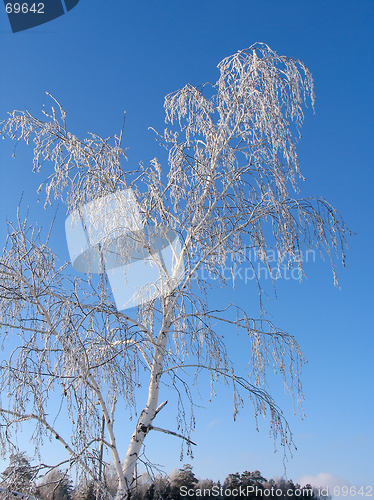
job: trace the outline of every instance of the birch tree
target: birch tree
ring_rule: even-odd
[[[189,380],[197,380],[202,373],[210,374],[212,398],[219,382],[230,384],[234,394],[233,419],[247,399],[253,404],[255,422],[259,416],[267,417],[275,444],[292,451],[293,443],[289,425],[265,385],[269,369],[279,374],[300,410],[303,397],[299,374],[304,358],[294,337],[274,326],[263,313],[256,319],[250,311],[229,301],[222,310],[209,300],[211,286],[229,287],[228,268],[234,276],[236,266],[245,261],[250,266],[246,249],[253,249],[276,281],[282,266],[296,267],[303,276],[302,249],[316,248],[330,258],[335,285],[334,254],[344,259],[345,237],[349,232],[337,211],[324,199],[297,199],[297,183],[302,180],[296,148],[305,105],[314,106],[312,75],[301,61],[278,55],[264,44],[256,44],[223,60],[218,66],[219,81],[196,88],[190,84],[165,97],[166,129],[155,136],[168,153],[163,165],[156,158],[134,170],[125,170],[122,133],[106,140],[92,133],[82,141],[67,131],[65,111],[57,101],[42,120],[25,111],[13,111],[2,124],[2,136],[34,144],[34,171],[48,174],[38,193],[45,193],[46,208],[55,199],[62,199],[72,220],[86,214],[92,227],[102,214],[102,200],[116,199],[117,209],[126,193],[130,193],[138,215],[122,235],[118,224],[101,232],[96,245],[96,257],[102,264],[97,275],[81,263],[86,272],[74,272],[69,262],[61,265],[40,230],[17,213],[16,223],[8,223],[8,236],[0,264],[1,282],[0,316],[2,344],[11,346],[11,355],[0,363],[1,417],[0,437],[3,454],[14,446],[15,434],[25,421],[33,422],[33,442],[37,451],[45,438],[52,436],[68,453],[67,465],[79,467],[109,499],[113,498],[100,476],[103,447],[111,454],[118,481],[116,500],[131,496],[135,483],[137,461],[149,465],[142,449],[149,432],[166,432],[181,440],[190,455],[193,444],[191,432],[194,428],[193,397]],[[136,252],[141,252],[160,277],[151,290],[136,290],[136,315],[119,308],[110,291],[109,252],[115,253],[124,286],[131,287],[126,275]],[[223,335],[231,330],[240,332],[249,360],[249,374],[237,373],[229,357]],[[159,395],[162,382],[175,390],[179,400],[176,429],[162,428],[162,413],[167,401],[161,401]],[[136,419],[127,450],[119,447],[116,440],[124,425],[123,407]],[[72,423],[72,435],[61,435],[57,415],[66,410]],[[166,266],[157,238],[170,248],[172,265]],[[277,254],[276,271],[269,262],[269,249]],[[61,403],[51,405],[53,391]],[[260,277],[252,282],[261,290]],[[144,369],[149,375],[144,388]],[[202,278],[202,268],[210,278]]]

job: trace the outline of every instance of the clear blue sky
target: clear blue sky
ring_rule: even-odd
[[[218,79],[216,65],[225,57],[258,41],[266,43],[279,54],[301,58],[310,69],[315,81],[316,113],[307,110],[299,151],[302,171],[306,179],[301,191],[302,195],[323,196],[342,213],[347,224],[358,235],[350,239],[346,268],[336,265],[341,289],[334,288],[329,265],[318,258],[307,266],[308,279],[301,284],[293,280],[279,281],[277,299],[270,293],[267,307],[276,325],[295,335],[309,361],[303,372],[306,420],[292,416],[292,401],[285,397],[277,380],[271,388],[290,421],[298,449],[287,465],[287,476],[297,481],[308,476],[311,481],[335,485],[374,486],[373,395],[373,291],[373,208],[374,108],[373,101],[374,63],[374,2],[370,0],[200,0],[118,1],[80,0],[79,4],[66,15],[34,29],[13,34],[4,9],[0,8],[0,120],[12,109],[26,109],[40,117],[42,106],[52,103],[44,92],[52,93],[64,106],[70,131],[83,138],[88,130],[106,137],[120,131],[124,109],[127,113],[124,143],[128,148],[129,168],[163,154],[148,127],[163,128],[163,96],[189,83],[194,85]],[[242,412],[237,422],[232,423],[232,397],[223,387],[214,402],[196,410],[197,424],[194,439],[197,444],[193,466],[197,476],[223,480],[228,473],[259,469],[267,478],[283,475],[282,452],[274,454],[266,423],[260,421],[260,433],[256,432],[250,405]],[[48,221],[52,213],[35,206],[35,190],[44,177],[31,174],[32,148],[19,145],[16,159],[10,158],[15,144],[8,140],[0,142],[0,238],[4,242],[6,217],[14,219],[16,207],[23,191],[25,203],[32,205],[30,220]],[[150,436],[146,452],[169,472],[179,465],[179,444],[173,437]],[[236,337],[229,342],[230,353],[239,368],[245,368],[248,357]],[[241,283],[231,300],[255,297],[250,285]],[[125,445],[134,425],[125,418],[122,423]],[[68,257],[62,228],[58,252],[63,260]],[[64,207],[60,207],[60,221],[63,227]],[[253,299],[254,316],[258,309]]]

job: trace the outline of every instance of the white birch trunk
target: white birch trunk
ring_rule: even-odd
[[[125,489],[119,487],[116,495],[115,500],[121,500],[126,497],[129,498],[131,494],[131,490],[134,479],[134,472],[136,463],[145,438],[156,415],[156,411],[158,406],[158,401],[160,382],[163,366],[164,357],[168,338],[169,328],[169,324],[166,320],[157,338],[150,378],[147,404],[140,414],[136,427],[131,439],[123,466],[123,472],[125,483]]]

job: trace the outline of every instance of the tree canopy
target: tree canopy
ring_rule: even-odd
[[[166,129],[156,137],[168,152],[167,167],[156,158],[134,170],[123,169],[122,133],[106,140],[93,134],[81,141],[67,130],[66,113],[60,104],[41,120],[26,111],[14,111],[2,124],[2,136],[34,143],[34,171],[49,171],[38,192],[45,191],[46,207],[56,199],[62,199],[74,223],[80,223],[89,243],[95,240],[95,251],[100,263],[98,277],[73,273],[67,263],[60,266],[47,238],[18,214],[16,224],[8,223],[8,237],[0,264],[0,318],[2,341],[7,342],[9,332],[18,332],[20,344],[0,366],[0,390],[9,394],[0,407],[0,437],[3,453],[9,448],[9,431],[27,419],[34,422],[33,440],[37,450],[45,436],[53,435],[69,454],[70,462],[81,469],[109,499],[113,496],[100,478],[101,462],[100,446],[110,451],[118,479],[117,500],[131,494],[136,480],[135,464],[140,460],[149,465],[141,450],[149,431],[166,432],[182,439],[191,454],[191,431],[195,424],[192,403],[189,417],[184,404],[193,400],[186,373],[209,373],[213,396],[218,380],[232,384],[234,396],[234,419],[244,402],[244,394],[252,401],[255,417],[268,415],[273,439],[292,451],[292,433],[280,409],[266,388],[266,376],[269,369],[283,377],[285,388],[300,406],[303,399],[300,374],[304,358],[296,340],[262,315],[256,319],[247,310],[230,302],[219,311],[209,300],[210,281],[198,274],[202,268],[222,287],[228,286],[227,265],[233,274],[236,264],[245,261],[251,266],[244,249],[254,249],[275,280],[282,266],[297,267],[301,279],[303,272],[301,249],[315,247],[330,257],[335,284],[334,251],[345,260],[345,237],[349,232],[338,212],[324,199],[298,199],[295,195],[301,175],[295,143],[303,120],[303,104],[314,104],[312,75],[301,61],[278,55],[264,44],[256,44],[225,59],[218,65],[220,74],[218,82],[197,87],[189,85],[165,97]],[[159,273],[151,294],[138,290],[136,315],[130,315],[113,300],[108,282],[110,258],[125,287],[133,256],[142,254]],[[235,373],[218,325],[238,330],[243,334],[243,349],[248,349],[250,375]],[[175,389],[179,399],[178,429],[168,429],[154,425],[154,420],[167,403],[159,401],[160,382]],[[121,400],[137,418],[127,451],[118,449],[116,434],[122,430],[113,424],[117,402]],[[60,407],[65,407],[72,422],[72,436],[62,436],[48,402],[52,391],[60,395]],[[139,412],[136,400],[143,370],[150,374]],[[277,259],[275,275],[268,258],[267,250],[274,249]],[[135,216],[130,221],[124,196],[133,203]],[[170,266],[166,264],[160,239],[170,250]],[[102,418],[105,423],[105,436],[102,432]]]

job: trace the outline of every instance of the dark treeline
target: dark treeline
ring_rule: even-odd
[[[176,500],[194,498],[211,498],[219,500],[241,498],[255,499],[270,498],[287,498],[292,500],[309,498],[315,500],[326,499],[322,491],[313,488],[309,485],[294,484],[292,480],[282,480],[266,479],[259,471],[228,474],[223,483],[209,479],[198,479],[195,475],[191,465],[186,464],[179,470],[167,475],[158,475],[152,478],[145,472],[137,478],[136,485],[132,496],[133,500]],[[82,479],[75,487],[68,473],[55,468],[45,476],[40,477],[38,468],[32,466],[23,452],[11,456],[9,466],[0,475],[0,487],[5,488],[9,491],[14,491],[34,496],[42,500],[103,500],[103,496],[92,483]],[[105,470],[104,478],[108,490],[114,497],[117,489],[116,476],[112,466],[108,465]],[[0,500],[14,500],[14,496],[9,493],[0,492]]]

